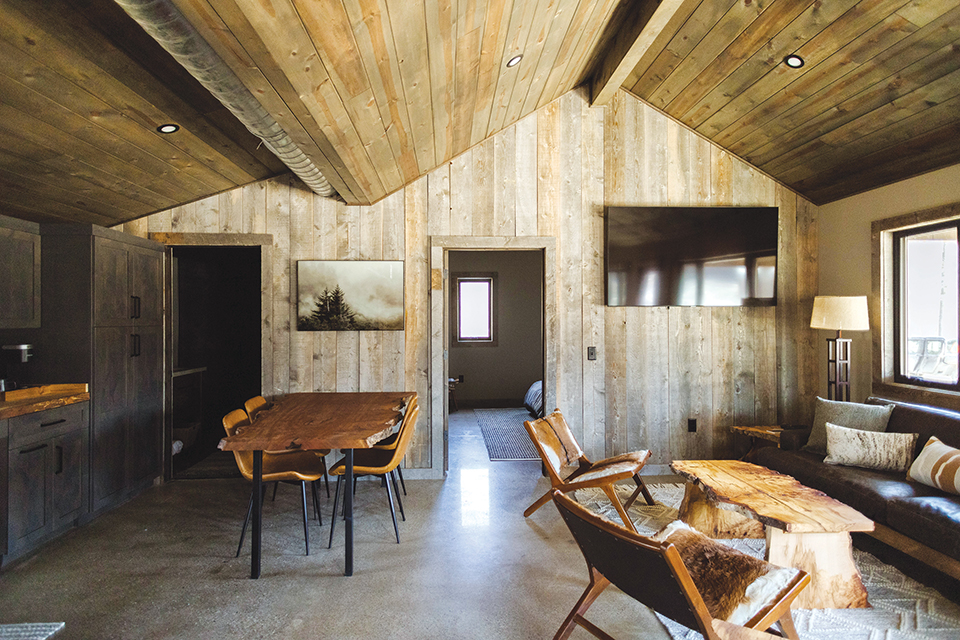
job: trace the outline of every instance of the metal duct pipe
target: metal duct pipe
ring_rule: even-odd
[[[322,196],[334,196],[336,192],[321,172],[250,92],[170,0],[114,0],[194,77],[256,136],[315,193]]]

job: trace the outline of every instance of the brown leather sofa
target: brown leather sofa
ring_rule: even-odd
[[[753,451],[747,456],[749,461],[794,477],[799,481],[857,509],[876,522],[875,538],[955,578],[960,580],[960,497],[907,479],[906,474],[824,464],[822,455],[800,450],[810,432],[806,429],[786,432],[780,447],[764,447]],[[895,404],[886,431],[919,434],[915,453],[918,454],[931,435],[953,447],[960,448],[960,413],[933,407],[871,397],[866,402],[870,404]]]

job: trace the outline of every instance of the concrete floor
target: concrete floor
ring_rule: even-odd
[[[551,638],[586,585],[585,562],[551,504],[525,520],[521,513],[550,483],[540,475],[540,462],[490,462],[472,410],[451,414],[449,477],[444,481],[407,481],[406,522],[400,522],[401,545],[396,544],[384,492],[375,482],[362,482],[357,494],[354,577],[343,577],[343,526],[338,524],[332,550],[326,550],[332,499],[322,498],[323,525],[311,524],[311,556],[304,556],[298,488],[282,485],[276,503],[265,503],[263,573],[259,580],[249,580],[249,541],[239,559],[234,557],[250,484],[241,480],[181,480],[155,487],[122,507],[44,546],[37,554],[0,572],[0,623],[66,621],[66,629],[57,639],[250,638]],[[588,617],[617,638],[669,639],[659,621],[647,610],[611,587],[592,608]],[[578,627],[572,638],[593,637]]]

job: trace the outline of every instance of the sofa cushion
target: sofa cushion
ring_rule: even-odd
[[[903,534],[951,557],[960,560],[960,497],[940,493],[934,496],[893,498],[889,502],[887,513],[887,526]]]
[[[908,475],[909,479],[931,486],[956,495],[960,493],[960,451],[943,443],[936,437],[931,437],[909,469]]]
[[[816,401],[814,420],[809,438],[803,449],[826,456],[827,450],[826,422],[829,422],[843,427],[868,431],[885,431],[894,405],[882,406],[825,400],[818,397]]]
[[[919,433],[914,455],[918,455],[931,436],[935,436],[944,443],[955,448],[960,448],[960,413],[940,408],[894,401],[875,397],[871,397],[866,400],[866,404],[877,405],[886,405],[894,402],[895,407],[890,417],[886,430],[890,432]]]
[[[859,511],[874,521],[885,523],[888,499],[897,498],[910,498],[943,494],[934,489],[918,483],[906,480],[903,473],[877,471],[854,467],[847,467],[823,464],[823,456],[804,451],[785,451],[771,446],[757,449],[750,457],[750,461],[793,477],[806,486],[819,490]]]
[[[826,426],[827,436],[827,455],[823,463],[834,465],[854,466],[885,471],[906,472],[912,462],[917,433],[874,432],[845,428],[828,422]],[[914,479],[922,482],[918,477]]]

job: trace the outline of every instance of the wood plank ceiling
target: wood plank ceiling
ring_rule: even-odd
[[[287,171],[285,167],[221,105],[110,0],[3,0],[0,4],[0,214],[36,221],[72,221],[111,225]],[[180,123],[182,130],[167,137],[155,131],[158,125],[169,122]]]
[[[173,0],[180,10],[294,138],[349,204],[370,204],[409,183],[583,82],[619,0],[271,0]],[[507,68],[506,62],[519,53],[524,55],[519,65]]]
[[[960,0],[407,0],[171,0],[319,168],[348,204],[374,203],[592,77],[599,105],[620,86],[820,204],[960,161]],[[285,168],[110,0],[2,0],[0,10],[0,213],[31,220],[73,220],[110,225],[283,172]],[[802,69],[787,69],[781,59],[794,51],[807,60]],[[160,136],[154,127],[170,120],[184,127],[174,136]],[[508,69],[506,61],[522,52],[521,64]]]
[[[623,88],[783,182],[818,205],[960,161],[960,2],[956,0],[754,0],[688,0],[671,4],[669,18],[622,83]],[[794,70],[782,62],[787,54],[798,54],[806,64]]]

